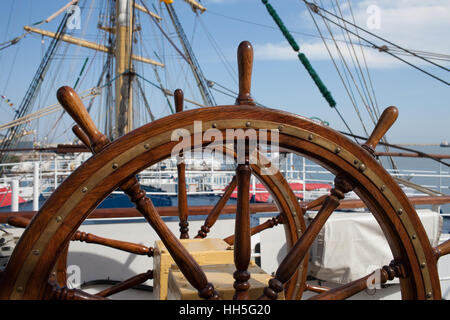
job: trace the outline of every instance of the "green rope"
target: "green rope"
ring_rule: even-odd
[[[46,21],[44,20],[40,20],[42,21],[39,21],[35,23],[31,24],[34,26],[42,24],[42,23]]]
[[[75,89],[77,86],[81,77],[81,76],[83,73],[89,58],[90,57],[86,57],[86,58],[80,72],[78,77],[73,87]]]
[[[331,93],[323,83],[305,55],[298,50],[300,50],[299,46],[296,42],[293,37],[284,24],[273,7],[268,2],[268,0],[262,0],[268,11],[293,49],[294,51],[298,52],[298,56],[301,62],[306,69],[321,93],[328,103],[331,108],[335,107],[336,103],[331,94]]]
[[[318,75],[312,66],[307,58],[303,53],[299,53],[298,56],[300,60],[308,72],[315,83],[319,90],[330,106],[331,107],[335,107],[336,103],[332,96],[330,92],[323,83]]]
[[[262,1],[265,5],[269,13],[272,17],[289,43],[293,49],[293,50],[297,52],[300,50],[299,45],[298,45],[293,37],[286,27],[281,19],[275,10],[268,1],[269,0],[262,0]]]

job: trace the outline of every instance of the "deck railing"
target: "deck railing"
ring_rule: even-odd
[[[4,174],[0,179],[0,184],[7,190],[0,192],[0,198],[6,193],[12,192],[12,211],[18,211],[18,199],[19,195],[27,201],[33,201],[33,210],[39,210],[39,197],[42,193],[45,197],[55,190],[73,170],[80,165],[82,161],[55,156],[51,161],[31,161],[18,163],[0,164],[1,167],[5,167]],[[307,186],[314,183],[333,185],[334,175],[320,166],[312,163],[302,157],[296,157],[295,162],[292,153],[290,157],[285,157],[278,167],[289,182],[300,182],[303,186],[303,190],[293,190],[305,201],[311,200],[329,192],[326,188],[322,190],[307,190]],[[216,195],[221,194],[223,189],[227,186],[235,174],[234,170],[218,170],[214,166],[212,161],[204,166],[204,170],[186,168],[186,179],[188,188],[188,195]],[[148,192],[149,195],[160,195],[177,196],[177,175],[176,162],[168,160],[164,166],[156,165],[146,169],[139,174],[140,181],[145,185],[151,185],[163,190],[155,192]],[[442,194],[448,194],[450,183],[450,172],[440,165],[438,170],[387,170],[393,177],[397,177],[410,181],[422,180],[423,183],[415,182],[423,187],[434,190]],[[423,196],[427,194],[405,186],[404,191],[409,196]],[[264,190],[256,190],[257,179],[252,177],[252,194],[268,193]],[[115,191],[112,193],[121,193],[121,191]]]

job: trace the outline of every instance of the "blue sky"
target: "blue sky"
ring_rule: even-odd
[[[338,130],[347,130],[335,111],[330,108],[273,21],[260,0],[207,0],[201,1],[208,10],[197,18],[185,1],[175,0],[174,5],[206,77],[236,92],[236,48],[243,39],[253,43],[255,54],[252,94],[255,100],[266,106],[283,110],[309,117],[318,117],[329,122],[330,126]],[[400,111],[399,119],[389,133],[389,140],[394,143],[439,143],[443,140],[450,140],[450,92],[448,86],[374,49],[364,48],[378,105],[382,109],[390,105],[396,105]],[[366,9],[373,4],[379,8],[379,28],[371,31],[407,48],[446,54],[450,54],[450,1],[434,1],[430,4],[414,0],[389,1],[385,0],[350,1],[357,23],[367,29],[367,22],[371,15]],[[365,135],[361,124],[303,2],[299,0],[270,0],[300,46],[300,51],[305,53],[337,102],[337,107],[356,134]],[[0,92],[19,105],[42,57],[42,53],[49,43],[48,37],[42,45],[41,36],[29,35],[17,44],[0,52]],[[95,86],[105,57],[100,53],[95,55],[87,49],[62,46],[57,53],[61,54],[66,50],[71,59],[64,63],[56,58],[47,76],[52,80],[45,84],[34,109],[56,103],[55,93],[58,86],[74,84],[85,57],[90,57],[89,69],[79,89],[83,90]],[[0,13],[0,43],[21,34],[23,26],[44,19],[69,1],[3,0],[3,9]],[[142,17],[142,55],[156,59],[154,52],[164,48],[166,55],[163,59],[171,59],[179,64],[181,60],[146,17]],[[100,41],[103,35],[96,30],[98,10],[104,4],[103,0],[81,1],[82,28],[73,32],[74,36],[83,37],[91,41]],[[170,91],[178,87],[185,89],[185,97],[200,100],[186,74],[187,66],[177,74],[168,75],[165,84]],[[146,86],[147,96],[152,97],[152,109],[157,117],[166,116],[169,112],[162,99],[151,86]],[[402,56],[420,67],[449,81],[448,72],[419,60]],[[363,105],[357,99],[359,109],[369,131],[374,127]],[[40,131],[53,124],[57,113],[39,121]],[[233,104],[232,98],[214,91],[218,104]],[[0,109],[4,115],[2,123],[12,118],[12,112],[2,101]],[[156,81],[151,67],[143,66],[140,72],[149,80]],[[54,22],[38,26],[43,29],[55,31],[61,18],[57,17]],[[339,0],[344,16],[350,19],[348,0]],[[342,39],[342,32],[336,28],[331,28],[337,40]],[[345,58],[350,62],[346,45],[339,43]],[[63,140],[70,139],[70,132],[55,134]],[[317,20],[325,37],[330,37],[321,20]],[[325,7],[331,9],[331,0],[321,0]],[[72,121],[64,116],[63,123],[68,126]],[[172,31],[169,36],[178,44],[176,36]],[[154,4],[158,7],[158,1],[145,1],[149,5]],[[435,61],[449,68],[449,62]],[[333,50],[334,43],[327,42]],[[376,44],[385,44],[377,39]]]

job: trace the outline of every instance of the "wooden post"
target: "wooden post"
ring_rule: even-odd
[[[250,42],[244,41],[239,44],[238,50],[238,61],[239,83],[239,94],[236,100],[235,104],[240,105],[244,104],[251,105],[256,105],[251,97],[251,79],[253,63],[253,48]]]
[[[234,258],[236,269],[233,275],[235,280],[234,284],[235,292],[233,299],[238,300],[248,300],[248,294],[250,274],[247,270],[250,262],[251,254],[250,214],[249,207],[249,194],[251,172],[251,168],[249,164],[248,148],[248,141],[246,138],[245,159],[245,164],[238,164],[236,171],[237,183],[237,208],[235,226],[235,235]]]
[[[120,187],[135,205],[138,210],[156,231],[185,277],[199,292],[199,296],[206,299],[218,299],[218,295],[212,284],[208,283],[204,273],[198,264],[184,247],[172,233],[159,215],[150,199],[145,196],[145,192],[141,187],[135,175],[122,183]],[[58,100],[64,108],[72,117],[86,134],[91,142],[91,146],[95,153],[101,151],[109,142],[108,138],[101,133],[96,127],[86,110],[81,100],[74,90],[69,87],[61,87],[57,93]]]
[[[178,189],[178,205],[179,215],[180,223],[179,221],[180,231],[180,239],[189,239],[188,228],[189,224],[187,220],[188,220],[188,204],[187,200],[186,179],[184,156],[181,150],[179,157],[177,157]],[[176,112],[178,113],[183,111],[183,101],[184,95],[182,89],[178,89],[174,91],[174,96]]]
[[[362,146],[372,154],[374,154],[376,146],[396,120],[398,116],[398,110],[395,106],[390,106],[384,110],[377,123],[373,131],[367,141]]]

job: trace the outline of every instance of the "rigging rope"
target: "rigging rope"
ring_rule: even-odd
[[[359,59],[354,47],[353,42],[348,32],[347,33],[349,42],[346,46],[352,61],[353,67],[356,71],[357,76],[360,84],[363,90],[362,90],[365,98],[365,102],[366,108],[374,124],[377,117],[374,105],[372,98],[368,89],[367,83],[364,76]],[[340,5],[337,0],[335,0],[338,9],[341,16],[343,16]],[[333,3],[333,0],[330,0],[331,3],[336,14],[337,14],[336,8]],[[343,29],[341,31],[345,39],[345,34]],[[346,26],[345,23],[344,21],[344,26]],[[322,0],[319,1],[322,3]],[[353,51],[353,56],[352,54]],[[356,64],[355,62],[356,59]]]
[[[293,37],[285,26],[283,22],[275,10],[269,2],[268,4],[268,0],[261,0],[266,7],[269,13],[272,17],[291,46],[294,51],[298,53],[299,59],[308,72],[309,74],[328,103],[330,107],[334,108],[336,105],[336,103],[332,96],[330,92],[323,83],[305,55],[301,51],[299,46]]]
[[[0,125],[0,131],[8,129],[12,127],[20,125],[29,121],[37,119],[44,116],[55,112],[61,109],[61,105],[58,103],[56,103],[39,110],[33,113],[28,114],[22,117],[2,125]],[[123,74],[123,73],[116,76],[108,82],[100,86],[93,87],[89,89],[83,91],[79,93],[81,99],[83,100],[87,99],[91,96],[96,96],[100,94],[102,88],[109,86],[119,77]],[[88,94],[82,94],[88,92]],[[127,71],[123,72],[126,73]]]
[[[312,6],[316,6],[316,8],[312,10],[317,14],[321,15],[319,9],[336,18],[343,21],[364,32],[372,36],[392,45],[397,48],[406,52],[416,57],[432,64],[447,71],[450,71],[450,69],[438,64],[418,55],[413,52],[387,40],[354,24],[348,21],[341,17],[337,16],[323,8],[316,5],[305,0],[303,0],[307,5]]]
[[[365,54],[362,45],[361,39],[359,37],[358,39],[358,43],[360,47],[362,57],[363,57],[364,64],[367,75],[368,81],[370,85],[376,108],[376,112],[375,113],[378,118],[381,115],[380,110],[376,96],[374,88],[370,74]],[[347,0],[348,5],[352,16],[353,22],[355,25],[356,23],[355,17],[354,15],[350,0]],[[355,28],[357,34],[359,34],[358,29]],[[350,35],[348,35],[349,37],[350,39]],[[338,3],[337,0],[336,3]]]
[[[272,17],[278,26],[288,42],[291,46],[294,51],[298,53],[299,59],[308,72],[309,74],[329,105],[332,108],[336,106],[336,103],[330,92],[327,88],[323,83],[305,55],[304,53],[300,52],[300,48],[296,41],[285,26],[283,22],[275,10],[269,2],[268,4],[268,0],[261,0],[266,7],[269,13]]]
[[[158,85],[147,79],[136,73],[135,75],[143,80],[148,83],[164,92],[165,94],[173,96],[173,92]],[[189,99],[184,98],[184,101],[188,102],[195,105],[202,107],[206,107],[206,106],[196,102]]]
[[[331,108],[335,109],[341,119],[349,131],[352,132],[350,128],[338,110],[337,111],[336,103],[330,92],[321,80],[319,76],[314,69],[307,58],[306,55],[300,52],[300,48],[293,37],[285,26],[283,22],[275,10],[270,3],[266,0],[262,0],[262,2],[266,7],[269,13],[272,17],[291,46],[294,51],[298,53],[298,57],[301,62],[305,68],[323,96],[328,103]]]
[[[365,133],[368,137],[369,133],[358,109],[351,85],[348,80],[347,73],[349,74],[358,93],[374,125],[376,124],[376,120],[378,117],[366,83],[359,61],[348,31],[347,34],[350,42],[346,42],[348,51],[352,61],[354,69],[358,69],[360,73],[356,72],[359,82],[363,88],[362,93],[342,53],[329,25],[326,20],[322,18],[323,22],[327,29],[333,41],[340,58],[345,77],[347,80],[350,91],[350,93],[345,84],[338,68],[334,62],[334,59],[331,53],[319,27],[312,13],[312,9],[308,5],[307,8],[310,15],[318,31],[322,38],[324,44],[327,49],[329,55],[332,60],[337,71],[353,105]],[[392,157],[389,158],[393,170],[397,170],[397,167]],[[342,16],[343,14],[337,1],[336,3]],[[333,4],[333,0],[330,1],[335,11],[337,11]],[[382,141],[387,142],[386,138],[384,136]],[[342,28],[341,30],[345,39],[345,35]],[[351,44],[352,50],[350,50],[349,43]],[[387,152],[389,151],[387,146],[385,146]],[[361,81],[361,76],[365,80]],[[358,67],[356,65],[355,60],[356,59]],[[354,53],[355,59],[353,59],[353,55]],[[321,0],[318,1],[322,4]],[[363,53],[362,47],[361,50]]]
[[[360,92],[353,76],[349,68],[331,31],[331,30],[324,20],[324,23],[333,41],[339,56],[344,73],[344,75],[347,81],[348,87],[345,83],[340,71],[335,62],[333,56],[315,19],[308,7],[308,11],[311,17],[318,32],[321,37],[324,44],[337,72],[340,77],[346,91],[358,117],[362,125],[364,132],[368,135],[368,131],[365,125],[360,112],[349,80],[346,74],[349,74],[363,102],[365,102]]]
[[[418,150],[408,148],[397,145],[386,143],[382,141],[381,140],[378,144],[402,150],[411,152],[416,153],[421,156],[431,159],[440,163],[450,168],[450,164],[442,161],[439,159],[431,155]],[[338,131],[341,133],[345,135],[350,136],[356,139],[360,139],[366,141],[368,140],[368,138],[341,131]]]
[[[352,26],[370,34],[403,50],[421,59],[431,63],[440,67],[449,72],[450,70],[446,68],[432,62],[427,59],[420,56],[406,49],[400,47],[394,44],[363,29],[344,19],[341,19],[333,14],[322,8],[313,3],[309,2],[305,0],[301,0],[306,3],[307,6],[311,8],[312,11],[328,21],[352,34],[373,46],[375,48],[382,49],[383,47],[378,46],[371,41],[366,39],[352,31],[340,25],[334,21],[323,15],[320,11],[323,11],[339,19],[344,21]],[[418,70],[439,81],[447,85],[450,85],[450,83],[431,73],[403,59],[392,53],[387,50],[380,50],[386,53],[403,62]]]

